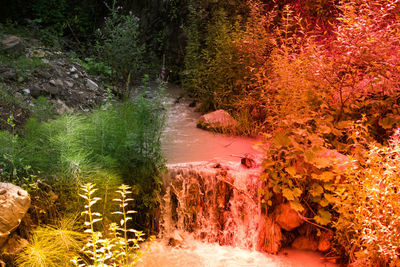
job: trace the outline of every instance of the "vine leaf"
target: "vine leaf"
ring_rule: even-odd
[[[325,210],[326,209],[321,209],[318,211],[318,215],[315,216],[314,219],[318,224],[322,225],[326,225],[330,223],[331,221],[332,216],[330,212]]]

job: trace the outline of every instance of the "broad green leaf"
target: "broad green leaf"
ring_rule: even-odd
[[[294,188],[293,192],[294,196],[298,198],[299,197],[300,197],[303,191],[299,188]]]
[[[334,179],[335,175],[333,172],[329,172],[328,171],[321,173],[318,177],[319,180],[326,182],[332,181]]]
[[[334,198],[336,197],[332,194],[325,193],[324,196],[325,199],[331,203],[335,203],[336,198]]]
[[[292,177],[296,175],[296,168],[295,166],[292,166],[285,168],[286,172],[292,176]]]
[[[324,168],[328,167],[332,165],[332,163],[330,159],[325,157],[318,157],[314,160],[315,161],[311,163],[315,164],[313,165],[320,169],[323,168]]]
[[[383,127],[384,129],[388,129],[392,128],[394,124],[398,123],[398,119],[389,116],[384,118],[380,120],[379,121],[379,125]]]
[[[279,148],[280,147],[284,146],[288,146],[292,143],[291,142],[289,138],[286,133],[281,131],[281,132],[276,133],[273,139],[274,144]]]
[[[330,212],[325,210],[326,209],[321,209],[318,211],[318,215],[315,216],[314,219],[318,224],[325,225],[329,224],[331,221],[332,216]]]
[[[330,204],[329,201],[328,201],[324,198],[318,202],[322,207],[326,207]]]
[[[313,183],[311,186],[310,190],[309,191],[310,193],[313,197],[320,196],[324,191],[322,187],[322,186],[317,183]]]
[[[293,209],[299,212],[300,212],[304,211],[304,207],[299,203],[301,202],[295,201],[291,201],[290,204]]]
[[[316,158],[316,154],[310,150],[306,150],[308,151],[305,151],[305,158],[308,163],[313,163]]]
[[[330,191],[334,191],[335,189],[335,185],[334,187],[333,183],[324,183],[324,185],[323,185],[325,189],[326,190]]]
[[[337,123],[337,128],[342,129],[344,129],[349,127],[354,123],[351,121],[341,121]]]
[[[295,197],[294,193],[291,189],[285,188],[282,191],[282,195],[288,200],[290,201],[295,199]]]

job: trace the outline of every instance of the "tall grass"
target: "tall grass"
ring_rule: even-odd
[[[4,181],[24,183],[27,173],[23,171],[26,166],[35,174],[40,171],[40,179],[44,180],[49,184],[69,193],[66,200],[77,199],[77,194],[72,193],[79,189],[79,185],[88,182],[95,182],[103,194],[102,199],[109,199],[108,192],[113,192],[122,182],[134,186],[134,192],[139,195],[136,199],[146,199],[138,205],[146,209],[156,203],[154,190],[158,190],[159,186],[157,175],[163,163],[160,145],[160,138],[164,120],[164,114],[161,102],[156,99],[149,99],[139,96],[135,100],[118,104],[113,106],[107,105],[99,108],[88,114],[64,115],[54,120],[43,122],[33,118],[26,125],[21,135],[17,136],[4,132],[0,132],[0,140],[2,144],[0,148],[0,168],[4,169],[0,174],[0,178]],[[16,162],[18,163],[16,175],[12,174]],[[109,204],[105,204],[104,208],[109,210]],[[140,207],[135,208],[142,211]]]

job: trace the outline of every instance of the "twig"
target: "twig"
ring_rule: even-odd
[[[238,188],[234,185],[228,181],[227,181],[221,177],[220,176],[216,176],[217,178],[218,179],[225,183],[229,185],[234,189],[248,197],[254,204],[257,204],[255,200],[246,192],[243,190]]]

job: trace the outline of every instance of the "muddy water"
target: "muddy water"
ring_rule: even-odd
[[[177,103],[175,102],[182,90],[175,86],[170,86],[167,91],[169,97],[166,98],[165,102],[169,109],[166,125],[163,138],[162,147],[165,153],[168,163],[181,163],[197,161],[208,161],[212,159],[219,159],[235,161],[240,160],[239,156],[244,155],[245,153],[258,154],[260,153],[252,148],[260,140],[248,138],[235,137],[213,133],[196,128],[197,121],[201,114],[194,111],[194,108],[189,108],[189,101],[182,99]]]
[[[143,267],[234,267],[314,267],[319,266],[332,267],[336,265],[325,262],[313,252],[289,250],[285,250],[279,255],[270,255],[256,251],[252,251],[235,247],[227,246],[221,246],[217,244],[198,242],[200,241],[192,240],[181,247],[171,247],[159,240],[153,244],[151,250],[145,254],[138,266]]]
[[[176,233],[170,233],[163,236],[154,243],[150,252],[146,253],[140,266],[179,267],[189,266],[198,267],[232,267],[241,266],[251,267],[288,266],[297,267],[337,266],[331,263],[324,262],[321,254],[306,251],[284,250],[278,256],[255,251],[254,246],[238,246],[236,241],[229,246],[213,241],[211,237],[206,241],[199,241],[199,237],[193,238],[193,233],[189,235],[187,230],[177,224],[171,229],[176,229]],[[177,163],[183,163],[204,161],[208,162],[218,160],[230,161],[234,164],[240,163],[240,155],[251,154],[261,157],[260,153],[254,149],[254,145],[261,140],[228,136],[210,133],[195,127],[200,114],[188,107],[189,102],[185,100],[175,101],[181,92],[179,88],[171,86],[166,92],[170,95],[164,101],[169,106],[167,122],[162,141],[162,146],[169,165],[173,165]],[[169,243],[171,235],[178,235],[177,242],[177,246],[172,247]]]

